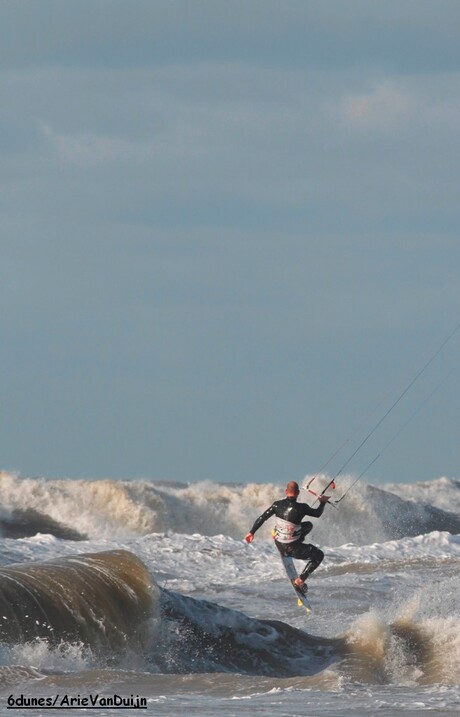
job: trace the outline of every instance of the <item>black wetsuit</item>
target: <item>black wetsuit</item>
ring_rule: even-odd
[[[321,503],[318,508],[312,508],[307,504],[297,502],[296,497],[289,497],[274,502],[255,522],[250,532],[254,534],[267,519],[275,515],[280,520],[275,528],[275,543],[281,554],[308,561],[300,576],[303,581],[320,565],[324,557],[323,551],[311,544],[304,544],[303,541],[306,535],[312,530],[313,526],[310,521],[301,522],[305,516],[320,517],[324,510],[325,503]],[[288,526],[284,531],[283,526]]]

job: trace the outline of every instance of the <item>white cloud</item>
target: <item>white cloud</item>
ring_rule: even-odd
[[[360,94],[352,94],[345,97],[342,104],[342,111],[347,122],[352,126],[359,128],[391,130],[406,123],[411,113],[413,104],[407,92],[403,89],[389,82],[383,82],[375,87],[371,92]]]
[[[137,156],[142,156],[142,147],[119,137],[106,136],[88,133],[82,133],[66,134],[60,133],[48,126],[43,127],[43,133],[61,160],[81,167],[101,165],[121,160],[131,160]]]

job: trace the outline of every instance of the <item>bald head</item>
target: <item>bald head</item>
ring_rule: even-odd
[[[288,482],[285,490],[285,494],[289,497],[297,497],[300,491],[300,489],[298,483],[294,481],[289,481],[291,482]]]

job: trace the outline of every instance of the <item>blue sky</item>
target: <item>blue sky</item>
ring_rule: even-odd
[[[459,322],[460,48],[457,35],[460,7],[457,1],[289,1],[43,1],[36,3],[0,1],[1,373],[0,467],[27,475],[229,481],[282,482],[315,472],[345,439],[354,437],[330,468],[334,473]],[[412,481],[459,475],[459,331],[348,467],[359,473],[437,387],[435,393],[368,473],[370,482]]]

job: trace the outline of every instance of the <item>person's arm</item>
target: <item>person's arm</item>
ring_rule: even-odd
[[[250,543],[254,538],[255,533],[267,519],[274,515],[275,511],[274,505],[272,505],[260,516],[256,520],[253,526],[248,534],[244,538],[245,542]]]
[[[319,518],[323,514],[324,508],[327,502],[329,502],[329,496],[323,496],[325,495],[317,497],[321,504],[316,508],[312,508],[307,504],[303,504],[305,510],[304,515]]]

